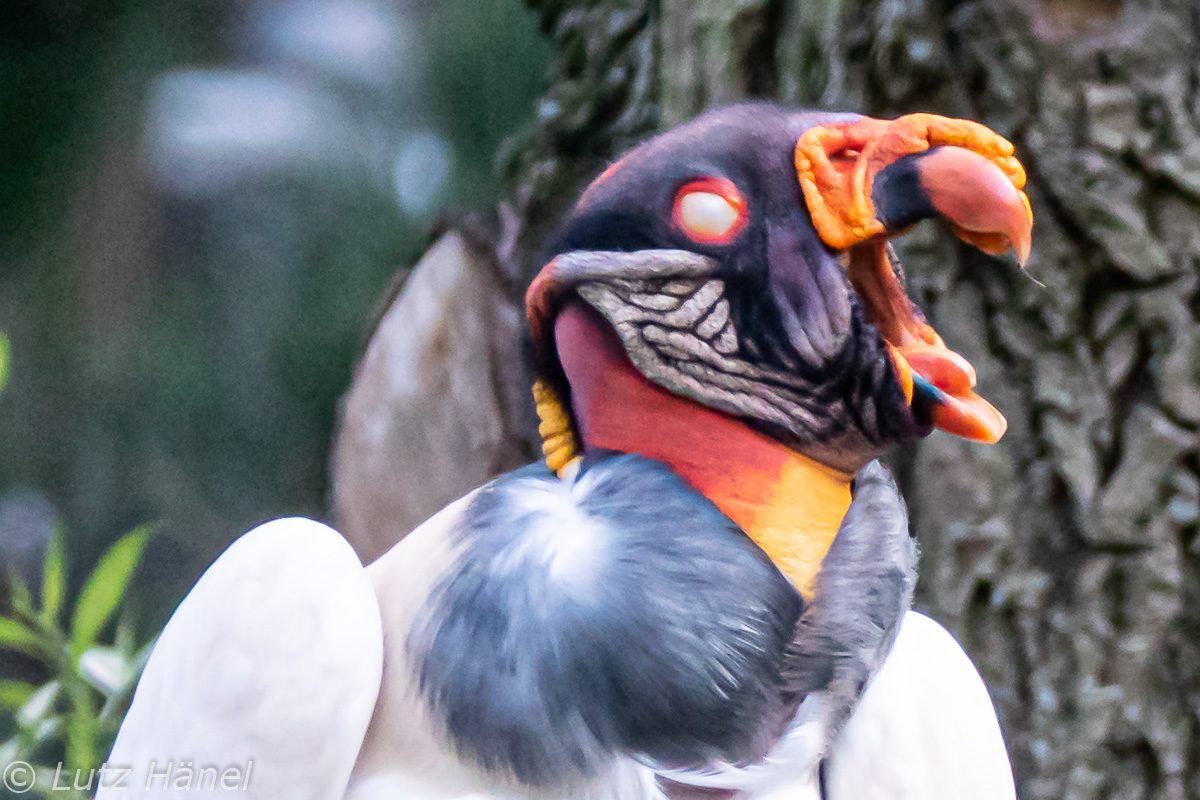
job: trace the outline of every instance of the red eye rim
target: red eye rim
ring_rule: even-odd
[[[748,211],[745,201],[735,184],[726,178],[706,177],[686,182],[676,193],[672,213],[672,221],[675,228],[694,242],[709,245],[726,245],[732,243],[744,229],[748,221]],[[687,196],[698,192],[714,194],[725,200],[736,212],[736,219],[725,231],[715,234],[697,230],[682,220],[681,208],[683,199]]]

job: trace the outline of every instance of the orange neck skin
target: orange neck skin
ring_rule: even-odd
[[[647,380],[634,367],[611,328],[597,313],[577,302],[560,311],[555,323],[556,346],[571,389],[572,407],[585,447],[639,454],[666,463],[701,492],[750,536],[807,600],[811,598],[815,578],[851,502],[850,475],[825,466],[756,431],[739,420],[673,394]]]

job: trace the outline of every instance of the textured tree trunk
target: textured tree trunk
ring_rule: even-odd
[[[535,127],[515,142],[505,168],[511,194],[487,238],[501,244],[477,262],[502,288],[496,313],[512,319],[549,226],[585,181],[628,145],[713,105],[748,97],[891,116],[918,110],[979,119],[1012,139],[1030,172],[1036,227],[1031,280],[1007,264],[978,255],[927,225],[901,244],[911,288],[946,340],[978,365],[983,389],[1007,415],[1011,427],[1003,443],[991,449],[938,434],[895,456],[923,553],[919,604],[958,633],[993,689],[1025,800],[1200,798],[1200,453],[1200,290],[1200,6],[1193,0],[1139,4],[1110,0],[543,0],[537,4],[555,48]],[[511,357],[478,377],[478,391],[498,399],[504,442],[448,444],[472,463],[506,463],[534,453],[526,367]],[[469,486],[449,474],[409,516],[417,520]],[[354,486],[340,480],[338,506],[354,505]],[[419,455],[396,469],[422,469]]]

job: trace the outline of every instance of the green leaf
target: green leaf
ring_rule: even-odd
[[[8,381],[9,373],[9,366],[11,358],[11,349],[8,336],[0,331],[0,390],[2,390]]]
[[[121,538],[106,552],[88,578],[75,607],[71,628],[71,648],[73,657],[77,659],[86,649],[95,643],[98,635],[120,604],[133,573],[141,558],[150,533],[149,526],[141,526]]]
[[[0,616],[0,647],[6,648],[30,655],[38,655],[42,653],[41,639],[33,630],[16,620]]]
[[[19,615],[31,618],[37,616],[37,611],[34,605],[33,598],[28,586],[20,575],[14,571],[9,571],[8,580],[11,606]]]
[[[75,682],[69,690],[71,708],[66,717],[66,747],[65,752],[67,765],[77,769],[88,769],[97,763],[98,759],[97,749],[99,728],[99,710],[96,706],[93,693],[85,683]]]
[[[41,592],[42,613],[49,623],[56,624],[59,616],[65,589],[65,569],[64,536],[61,525],[56,527],[49,543],[43,564],[43,574]]]
[[[29,698],[33,694],[37,687],[25,682],[17,680],[0,680],[0,708],[11,710],[19,709]]]

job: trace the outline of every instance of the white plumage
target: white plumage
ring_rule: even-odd
[[[102,787],[97,800],[189,797],[210,794],[205,767],[250,769],[248,780],[224,791],[249,800],[500,800],[522,800],[519,792],[493,790],[478,772],[449,754],[431,724],[406,669],[404,644],[416,597],[425,594],[453,559],[444,535],[461,519],[463,500],[431,519],[367,571],[336,531],[306,519],[285,519],[265,524],[241,538],[208,570],[168,623],[150,660],[108,764],[133,769],[117,786]],[[963,651],[943,627],[912,611],[903,622],[894,647],[834,745],[826,765],[826,800],[1011,800],[1015,795],[1006,751],[986,688]],[[820,800],[813,749],[783,740],[764,768],[741,775],[752,800]],[[650,770],[621,757],[606,776],[556,795],[564,800],[659,800]],[[736,770],[717,785],[739,786]],[[178,768],[187,761],[194,768],[190,779]],[[545,792],[524,796],[547,800]]]
[[[959,644],[940,624],[917,612],[906,614],[894,646],[880,671],[875,675],[835,745],[827,765],[827,789],[830,800],[950,800],[957,797],[978,800],[1013,800],[1015,793],[1012,772],[993,705],[980,676]]]
[[[282,519],[258,527],[235,542],[202,577],[168,623],[151,656],[109,760],[109,786],[99,790],[98,799],[194,796],[211,787],[209,768],[228,773],[229,792],[249,800],[327,800],[344,794],[378,696],[382,666],[382,632],[378,604],[366,573],[347,542],[329,527],[304,519]]]

